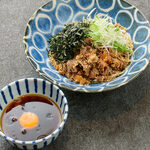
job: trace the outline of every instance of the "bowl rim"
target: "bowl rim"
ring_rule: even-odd
[[[59,89],[59,95],[60,93],[63,97],[64,95],[64,97],[63,101],[64,99],[65,108],[64,113],[65,111],[64,118],[63,116],[62,121],[59,126],[59,127],[55,129],[52,133],[45,137],[37,140],[32,141],[28,141],[16,140],[4,134],[1,130],[0,128],[0,135],[5,139],[13,143],[21,144],[22,145],[26,145],[35,144],[45,141],[50,138],[54,137],[58,132],[58,135],[60,131],[62,131],[64,125],[65,125],[68,115],[69,110],[68,103],[68,102],[65,96],[63,91],[58,87],[52,83],[44,79],[40,78],[21,78],[23,79],[19,79],[12,82],[4,86],[0,91],[1,93],[1,91],[5,91],[8,87],[10,84],[10,86],[15,84],[16,81],[23,82],[24,82],[25,79],[28,79],[29,83],[31,80],[38,79],[36,80],[43,82],[41,81],[45,81],[47,83],[45,84],[53,85],[53,88],[57,89],[55,90]],[[10,103],[6,104],[6,107],[8,104]],[[53,99],[52,100],[56,103]],[[28,94],[30,94],[29,92]],[[42,93],[41,95],[43,95]],[[38,92],[37,93],[38,95]]]
[[[30,55],[28,53],[28,48],[25,36],[27,35],[27,33],[28,25],[29,25],[32,20],[33,22],[33,20],[38,12],[44,7],[55,0],[50,0],[50,1],[46,3],[37,9],[29,19],[26,25],[25,32],[25,33],[23,37],[23,42],[25,47],[25,51],[26,57],[29,62],[36,72],[38,72],[40,76],[44,77],[45,79],[54,84],[60,87],[74,92],[91,93],[98,93],[108,91],[119,88],[120,87],[128,83],[134,79],[136,79],[147,67],[149,63],[150,59],[150,57],[146,60],[148,61],[144,68],[134,76],[133,76],[129,79],[121,84],[111,87],[110,87],[107,89],[103,88],[102,90],[95,89],[97,90],[90,90],[82,88],[74,90],[74,88],[68,86],[62,83],[58,83],[60,82],[54,80],[50,78],[40,70],[39,69],[35,67],[34,63],[30,60]],[[148,26],[149,24],[149,30],[150,28],[150,23],[148,19],[146,17],[142,11],[141,11],[134,5],[125,0],[120,0],[118,1],[122,1],[127,4],[130,5],[131,9],[135,8],[138,12],[139,11],[144,18],[147,22]],[[150,39],[150,35],[149,38],[147,39]],[[123,8],[125,7],[123,6],[122,6]],[[106,82],[104,83],[109,83],[107,82]],[[59,1],[61,0],[57,0]]]

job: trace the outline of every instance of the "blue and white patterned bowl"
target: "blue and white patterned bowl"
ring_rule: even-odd
[[[66,97],[65,97],[63,92],[56,86],[49,82],[39,78],[28,78],[24,79],[21,79],[13,82],[4,87],[0,92],[0,116],[3,110],[7,105],[9,103],[16,97],[22,95],[28,94],[30,93],[37,94],[41,94],[49,97],[57,104],[61,111],[63,119],[59,127],[53,133],[49,135],[44,138],[38,140],[32,141],[25,141],[15,140],[11,138],[6,135],[0,130],[0,135],[5,139],[12,145],[18,148],[26,150],[31,149],[37,149],[42,148],[46,146],[55,140],[59,134],[62,130],[66,121],[68,114],[68,105]]]
[[[44,77],[48,80],[61,87],[69,89],[74,91],[89,92],[99,92],[114,89],[129,82],[131,80],[138,76],[147,66],[149,62],[150,50],[150,26],[148,21],[140,11],[134,6],[128,3],[123,0],[54,0],[39,8],[30,19],[28,24],[26,30],[24,38],[25,48],[25,52],[29,61],[30,61],[32,65],[36,70],[38,72]],[[109,82],[96,84],[86,85],[80,85],[76,83],[71,82],[65,77],[60,75],[54,68],[51,64],[48,58],[48,39],[53,35],[54,35],[64,28],[64,24],[71,22],[80,21],[84,16],[85,18],[93,8],[96,8],[97,13],[103,13],[107,14],[113,18],[117,22],[127,28],[127,31],[130,35],[134,43],[135,50],[132,58],[133,62],[129,68],[124,74]]]

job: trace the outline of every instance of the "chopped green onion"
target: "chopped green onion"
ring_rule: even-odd
[[[132,52],[132,49],[129,49],[125,46],[120,44],[116,41],[114,41],[113,45],[115,48],[116,46],[119,51],[123,51]]]
[[[100,42],[103,46],[104,47],[112,47],[112,45],[115,49],[117,47],[119,51],[124,51],[131,52],[132,50],[128,48],[128,42],[129,42],[126,38],[123,30],[118,26],[114,26],[112,18],[111,18],[108,16],[107,15],[103,16],[96,15],[94,18],[95,19],[89,19],[88,21],[90,25],[89,24],[90,33],[88,33],[88,37],[89,35],[93,41],[94,46],[97,48],[98,48]]]

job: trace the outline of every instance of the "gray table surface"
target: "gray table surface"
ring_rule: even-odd
[[[47,150],[150,150],[150,66],[148,66],[146,70],[136,79],[132,81],[128,84],[115,90],[103,93],[91,94],[77,93],[62,89],[64,90],[69,103],[69,117],[62,133],[54,142],[44,149]],[[24,45],[22,41],[28,19],[39,7],[48,2],[48,0],[0,0],[0,88],[17,79],[28,77],[40,77],[31,66],[26,59],[24,52]],[[150,22],[150,0],[127,0],[131,3],[136,6],[145,14]],[[14,148],[1,138],[0,139],[0,150],[14,150],[17,148]]]

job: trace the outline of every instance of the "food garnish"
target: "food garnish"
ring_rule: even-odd
[[[93,45],[96,48],[113,48],[114,50],[132,52],[132,49],[128,47],[129,43],[124,34],[125,30],[120,26],[115,26],[113,23],[113,19],[106,15],[99,14],[94,17],[94,19],[89,18],[85,19],[81,22],[67,24],[63,30],[56,35],[53,36],[49,41],[49,55],[53,54],[55,59],[58,61],[66,61],[72,59],[75,55],[75,51],[79,49],[84,42],[85,38],[89,37],[92,39]]]
[[[52,54],[54,54],[54,58],[58,61],[65,61],[73,58],[75,54],[75,51],[80,48],[81,44],[83,43],[83,39],[86,38],[89,31],[89,24],[87,23],[81,22],[83,23],[77,23],[67,24],[63,30],[56,35],[51,38],[49,42],[50,42],[49,48],[49,52]]]

